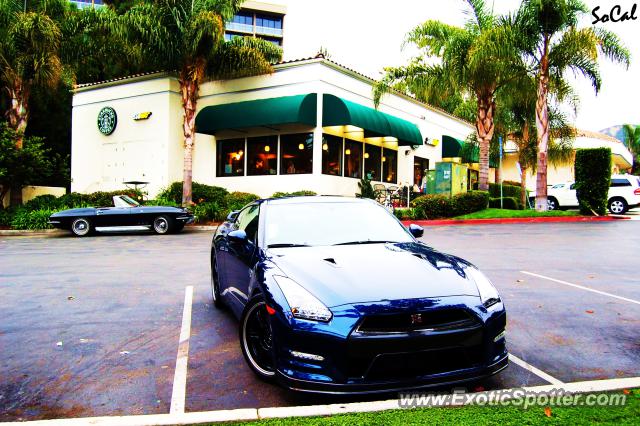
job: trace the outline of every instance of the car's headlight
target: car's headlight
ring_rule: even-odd
[[[294,281],[288,278],[281,276],[274,276],[274,278],[281,289],[291,309],[292,315],[297,318],[328,322],[332,317],[332,313],[323,303]]]
[[[482,303],[485,308],[488,308],[500,302],[501,301],[500,296],[497,290],[486,276],[481,272],[477,269],[471,267],[466,270],[471,278],[473,279],[479,291],[480,296]]]

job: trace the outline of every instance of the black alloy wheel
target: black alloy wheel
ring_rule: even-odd
[[[273,335],[266,303],[262,295],[256,295],[246,305],[241,318],[240,337],[241,347],[244,357],[251,368],[262,380],[271,381],[275,375],[274,351],[273,344]]]

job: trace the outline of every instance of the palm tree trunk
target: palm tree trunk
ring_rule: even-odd
[[[489,156],[490,142],[493,137],[494,129],[493,114],[494,116],[495,104],[490,94],[478,94],[478,110],[476,122],[476,127],[480,149],[479,162],[480,166],[479,177],[479,190],[484,191],[488,191],[489,187]]]
[[[537,172],[536,187],[536,211],[547,211],[547,153],[549,137],[549,127],[548,106],[547,102],[549,79],[549,65],[548,50],[549,38],[545,36],[544,52],[541,59],[540,72],[538,83],[536,106],[536,126],[538,138]]]
[[[189,79],[184,74],[180,79],[182,102],[184,115],[183,120],[183,131],[185,140],[184,151],[183,180],[183,185],[182,206],[187,207],[192,204],[192,176],[193,154],[193,148],[195,141],[195,113],[199,86],[198,82]]]
[[[528,170],[527,167],[521,166],[521,178],[520,182],[521,192],[521,204],[526,207],[528,205],[527,200],[527,193],[526,189],[527,175]]]
[[[28,85],[23,84],[22,81],[18,81],[9,89],[10,105],[7,114],[9,125],[16,133],[17,137],[15,143],[17,149],[22,149],[23,145],[24,136],[28,121],[29,113],[28,103],[30,91]],[[17,206],[22,204],[22,185],[18,184],[11,187],[10,205]]]

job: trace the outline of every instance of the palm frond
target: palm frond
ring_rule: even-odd
[[[495,22],[494,15],[487,8],[484,0],[467,0],[468,5],[470,6],[470,11],[465,9],[465,14],[469,15],[472,17],[469,23],[473,26],[477,26],[481,32],[486,30],[492,28]]]
[[[247,38],[236,38],[228,42],[223,43],[216,53],[214,58],[210,60],[207,71],[209,76],[214,79],[220,79],[237,78],[265,74],[273,72],[272,61],[280,56],[276,53],[277,46],[261,39]]]

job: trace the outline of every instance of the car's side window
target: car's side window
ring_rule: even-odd
[[[612,179],[611,182],[611,187],[621,187],[632,186],[630,182],[626,179]]]
[[[255,243],[257,242],[258,227],[259,217],[259,204],[254,204],[242,210],[239,214],[234,225],[235,229],[245,231],[249,240]]]

